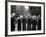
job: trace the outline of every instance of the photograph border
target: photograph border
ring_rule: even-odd
[[[43,2],[34,2],[22,1],[5,1],[5,36],[19,36],[30,35],[38,35],[45,34],[45,3]],[[15,2],[26,3],[30,3],[39,4],[43,4],[44,6],[44,32],[43,33],[39,33],[31,34],[24,34],[12,35],[8,35],[8,26],[7,28],[8,24],[8,18],[7,20],[8,16],[8,13],[7,8],[8,2]]]

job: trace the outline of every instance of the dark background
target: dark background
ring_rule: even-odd
[[[41,17],[41,7],[33,6],[29,6],[29,7],[31,11],[32,12],[28,12],[32,14],[30,15],[36,15],[36,16],[40,15]]]
[[[11,5],[11,13],[15,13],[17,15],[24,15],[22,14],[28,15],[28,13],[32,15],[36,15],[36,16],[40,15],[41,17],[41,7],[35,6],[29,6],[29,10],[25,10],[25,7],[23,6],[15,5]]]

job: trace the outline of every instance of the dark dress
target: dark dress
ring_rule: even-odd
[[[27,30],[31,30],[31,19],[28,19],[28,21]]]
[[[26,31],[26,19],[22,19],[23,27],[23,31]]]
[[[18,24],[18,31],[21,31],[21,19],[19,19],[17,20]]]
[[[36,26],[37,22],[36,20],[32,20],[32,30],[36,30]]]
[[[38,30],[41,30],[41,19],[38,19]]]
[[[11,31],[14,31],[15,29],[15,23],[14,25],[15,20],[12,16],[11,18]]]

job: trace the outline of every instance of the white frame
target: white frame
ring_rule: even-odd
[[[8,15],[8,35],[13,35],[24,34],[35,34],[40,33],[44,33],[44,5],[42,4],[30,3],[26,3],[14,2],[8,2],[7,4],[8,6],[7,7],[8,13],[7,11]],[[41,27],[42,29],[38,31],[25,31],[27,32],[23,31],[15,32],[16,31],[12,32],[10,31],[11,27],[10,25],[11,25],[10,21],[12,20],[10,20],[11,16],[11,5],[17,5],[28,6],[41,6],[41,20],[42,18],[41,23]]]

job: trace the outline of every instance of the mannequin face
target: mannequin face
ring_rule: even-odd
[[[32,18],[33,19],[34,19],[35,21],[36,17],[34,14]]]
[[[12,13],[12,17],[16,16],[15,15],[15,13]]]
[[[40,17],[40,15],[37,16]]]
[[[40,15],[38,15],[38,19],[41,19]]]

